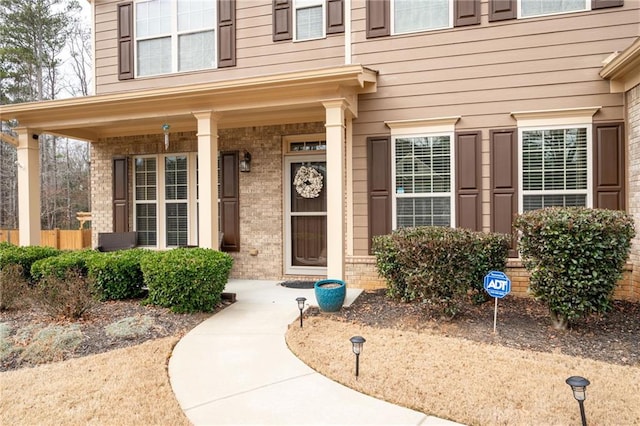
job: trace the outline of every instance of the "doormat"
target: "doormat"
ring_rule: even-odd
[[[313,281],[291,280],[293,281],[285,281],[280,283],[281,286],[289,288],[302,289],[313,289],[314,287],[315,281],[314,281]]]

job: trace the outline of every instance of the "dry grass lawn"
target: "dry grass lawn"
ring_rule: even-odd
[[[173,395],[166,369],[171,350],[177,341],[178,337],[169,337],[161,339],[152,340],[140,345],[86,357],[35,367],[0,373],[0,425],[186,425],[190,424]]]
[[[588,378],[592,384],[588,387],[585,408],[588,425],[640,425],[640,366],[627,367],[552,353],[540,353],[471,342],[463,339],[442,337],[426,333],[372,328],[321,316],[308,318],[303,329],[292,324],[287,334],[287,342],[291,350],[306,363],[325,376],[370,395],[429,414],[471,425],[580,425],[579,407],[565,381],[569,376],[578,375]],[[348,339],[356,334],[367,338],[360,359],[360,378],[356,381],[354,375],[355,358]]]

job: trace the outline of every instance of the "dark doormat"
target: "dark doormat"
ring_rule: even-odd
[[[285,281],[280,283],[281,286],[289,288],[302,289],[313,289],[315,281],[314,281],[313,281],[291,280],[293,281]]]

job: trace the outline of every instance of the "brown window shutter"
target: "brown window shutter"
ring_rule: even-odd
[[[235,30],[236,0],[218,0],[217,4],[218,8],[218,66],[219,68],[236,66],[236,37]]]
[[[118,13],[117,20],[118,50],[118,76],[119,80],[126,80],[134,78],[134,59],[133,36],[133,2],[127,2],[125,3],[118,3],[117,8]]]
[[[113,214],[113,232],[129,232],[129,219],[128,215],[129,211],[128,192],[128,159],[125,157],[114,157],[112,161],[112,168],[113,190],[112,194]]]
[[[367,0],[366,5],[366,37],[369,38],[381,37],[390,35],[390,0]]]
[[[517,257],[515,233],[512,226],[513,220],[517,212],[517,129],[506,129],[502,130],[490,130],[490,136],[491,204],[491,221],[490,231],[513,235],[511,246],[509,252],[509,257]]]
[[[489,0],[489,22],[497,21],[508,20],[517,18],[517,4],[516,0]]]
[[[329,34],[343,33],[345,31],[344,12],[344,0],[327,0],[327,6],[326,15],[327,24],[326,33]]]
[[[379,235],[385,235],[391,233],[392,229],[392,213],[391,209],[392,205],[391,158],[391,140],[389,136],[367,137],[367,158],[368,180],[368,215],[369,237],[369,251],[371,251],[371,245],[372,237]]]
[[[291,40],[293,38],[292,23],[292,0],[273,0],[273,41]]]
[[[472,25],[480,24],[480,0],[454,0],[454,27],[458,27]]]
[[[455,149],[456,157],[456,226],[462,228],[478,231],[482,231],[481,212],[481,131],[466,131],[456,133],[456,145]]]
[[[593,10],[614,7],[618,7],[623,6],[624,2],[623,0],[591,0],[591,7]]]
[[[221,247],[223,251],[240,251],[239,201],[239,155],[237,151],[231,152],[221,152],[221,181],[219,199],[220,197],[220,218],[221,228],[220,230],[223,234],[223,241]]]
[[[594,207],[616,210],[624,210],[625,206],[624,181],[624,169],[625,165],[624,152],[623,123],[599,123],[594,125],[593,136],[594,152]]]

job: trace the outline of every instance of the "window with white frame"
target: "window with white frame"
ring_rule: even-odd
[[[215,32],[216,24],[216,2],[209,0],[138,0],[135,5],[136,64],[137,76],[153,75],[212,68],[216,67],[216,36]]]
[[[591,0],[518,0],[519,5],[518,9],[520,17],[530,17],[539,16],[590,10]]]
[[[157,242],[157,161],[155,157],[139,157],[135,159],[135,189],[134,193],[135,203],[135,227],[138,237],[138,245],[145,246],[156,246]]]
[[[294,0],[294,5],[295,35],[294,39],[298,41],[316,39],[325,37],[325,0]]]
[[[395,183],[394,200],[394,228],[421,226],[453,226],[453,172],[452,134],[400,136],[393,137],[394,168],[393,179]]]
[[[572,126],[568,127],[558,127],[527,129],[520,129],[521,151],[522,212],[546,207],[559,206],[565,207],[572,206],[589,206],[589,151],[590,129],[586,126]]]
[[[394,34],[407,33],[453,27],[453,11],[452,0],[392,0],[392,28]]]

